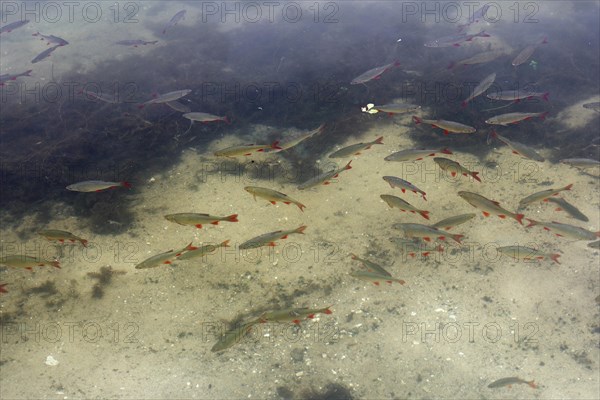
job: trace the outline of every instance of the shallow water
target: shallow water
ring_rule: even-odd
[[[0,87],[1,222],[1,257],[20,254],[60,260],[62,269],[35,267],[33,271],[1,266],[1,314],[0,395],[5,398],[592,398],[599,392],[598,250],[587,247],[588,241],[559,237],[538,227],[525,228],[511,218],[486,217],[456,194],[472,190],[515,212],[520,199],[537,191],[574,185],[561,195],[590,219],[581,222],[543,201],[521,210],[529,220],[566,222],[595,232],[600,230],[598,169],[580,170],[558,162],[561,158],[598,158],[599,113],[581,106],[599,100],[599,2],[530,2],[519,6],[518,16],[513,2],[494,2],[503,15],[468,27],[471,34],[483,30],[491,35],[447,48],[427,48],[423,43],[456,33],[458,24],[449,3],[433,3],[425,11],[420,3],[360,2],[297,3],[303,14],[294,14],[295,6],[275,8],[272,23],[266,5],[256,3],[260,19],[248,3],[148,2],[120,4],[119,11],[101,2],[102,18],[92,23],[90,14],[75,13],[74,21],[51,21],[49,2],[37,3],[40,19],[0,36],[0,75],[34,71]],[[460,245],[446,237],[442,252],[410,257],[416,246],[436,246],[404,237],[395,223],[432,223],[451,216],[474,212],[476,218],[448,232],[465,236]],[[240,342],[220,353],[210,352],[221,334],[270,310],[294,307],[327,308],[333,311],[299,323],[260,323]],[[392,116],[360,112],[369,103],[380,105],[394,102],[419,104],[419,118],[452,120],[478,128],[475,134],[447,134],[426,124],[415,125],[410,114]],[[498,75],[490,92],[528,87],[549,94],[549,100],[531,99],[512,104],[477,97],[464,109],[460,104],[480,80],[494,71]],[[408,148],[452,149],[453,155],[443,155],[478,173],[482,181],[441,171],[431,157],[409,162],[383,161],[391,153]],[[134,265],[157,253],[226,240],[231,245],[205,257],[138,271]],[[315,129],[325,122],[324,131],[284,152],[260,152],[231,159],[214,157],[215,150],[247,143],[268,144]],[[179,100],[193,110],[228,117],[232,122],[193,123],[162,103],[137,107],[155,94],[191,88],[193,93]],[[376,262],[407,283],[374,285],[348,276],[362,267],[349,253]],[[205,224],[201,229],[169,223],[163,215],[184,212],[238,215],[238,223]],[[306,231],[257,250],[242,251],[236,246],[256,235],[303,225]],[[499,255],[497,247],[520,245],[560,254],[559,265],[550,259],[525,261]],[[536,149],[547,160],[538,162],[522,158],[498,141],[487,142],[491,130]],[[484,121],[499,113],[549,111],[547,116],[491,129]],[[286,193],[307,208],[251,198],[244,186],[262,186]],[[95,193],[70,192],[64,187],[84,180],[127,181],[133,185]],[[88,246],[51,244],[35,233],[42,229],[63,229],[88,240]],[[351,167],[328,184],[298,191],[298,184],[351,160]],[[48,46],[30,35],[38,31],[70,41],[39,64],[29,62]],[[347,159],[329,159],[328,155],[345,146],[382,137],[384,142]],[[447,69],[448,64],[490,49],[505,54],[486,64]],[[429,213],[430,219],[388,207],[378,196],[390,193]],[[364,71],[396,61],[402,63],[363,85],[349,84]],[[389,186],[381,176],[403,177],[427,193],[427,198]],[[490,383],[510,375],[537,382],[537,390],[526,385],[488,389]],[[511,60],[543,34],[548,38],[523,65],[512,67]],[[118,104],[91,101],[77,92],[83,88],[112,97]],[[112,44],[128,38],[159,42],[133,48]],[[19,19],[3,2],[0,26]],[[161,34],[171,17],[184,8],[187,17]]]

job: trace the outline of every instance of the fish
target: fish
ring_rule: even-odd
[[[379,197],[386,202],[390,208],[399,208],[403,212],[408,211],[412,213],[417,213],[421,215],[425,219],[429,220],[429,211],[419,209],[413,206],[404,200],[396,196],[383,194]]]
[[[252,329],[259,321],[255,320],[250,322],[243,324],[238,327],[234,328],[223,334],[211,349],[212,352],[219,352],[227,349],[240,342]]]
[[[526,62],[540,45],[548,43],[546,37],[543,37],[538,43],[532,44],[525,47],[512,61],[511,65],[516,67]]]
[[[52,52],[58,48],[58,47],[62,47],[59,45],[57,45],[47,49],[41,53],[37,55],[34,59],[32,59],[31,63],[36,63],[41,61],[50,56]]]
[[[81,94],[85,94],[86,98],[89,100],[90,97],[94,99],[100,100],[104,102],[112,104],[117,104],[121,102],[117,99],[117,95],[111,97],[107,95],[102,93],[98,93],[91,91],[86,90],[82,90],[78,93]]]
[[[493,382],[488,385],[488,388],[496,388],[500,387],[509,386],[513,384],[528,384],[529,386],[533,388],[537,388],[537,386],[533,380],[532,381],[528,381],[521,379],[517,377],[507,377],[509,378],[504,378],[497,380]]]
[[[549,112],[529,113],[513,112],[515,113],[508,113],[495,116],[490,118],[485,121],[485,123],[494,125],[498,125],[507,126],[510,124],[515,124],[521,121],[530,119],[536,117],[538,117],[543,120],[548,113]]]
[[[391,274],[382,267],[379,265],[375,263],[365,259],[360,258],[354,254],[350,253],[351,258],[354,260],[361,262],[363,265],[367,270],[367,271],[372,272],[377,274],[391,277]]]
[[[135,39],[137,40],[121,40],[114,43],[118,45],[129,46],[137,47],[142,45],[155,44],[159,42],[157,41],[146,41],[139,39]]]
[[[470,96],[461,103],[462,107],[466,107],[468,103],[472,100],[485,92],[494,82],[496,77],[496,73],[492,73],[484,78],[474,89]]]
[[[371,282],[379,287],[380,282],[386,282],[390,284],[394,282],[401,283],[399,284],[404,285],[406,281],[389,276],[367,271],[355,271],[350,273],[350,276],[365,281]]]
[[[363,84],[369,81],[379,79],[383,73],[390,69],[394,67],[400,66],[400,62],[396,61],[395,62],[371,69],[361,74],[355,78],[349,83],[352,85]]]
[[[587,246],[594,249],[600,249],[600,240],[598,241],[597,241],[589,243],[588,244]],[[600,296],[597,297],[600,298]]]
[[[163,29],[162,34],[166,34],[167,29],[168,29],[174,26],[181,20],[185,18],[185,16],[186,10],[184,9],[176,13],[170,20],[166,27]]]
[[[351,165],[350,165],[352,161],[349,161],[345,166],[328,172],[322,173],[310,179],[298,186],[298,190],[302,190],[316,186],[321,184],[326,185],[330,184],[331,180],[338,177],[340,173],[346,170],[351,169]]]
[[[545,252],[535,249],[523,246],[517,246],[506,246],[497,248],[497,251],[505,255],[511,256],[512,258],[525,260],[527,261],[535,259],[542,260],[542,259],[549,258],[556,263],[561,264],[558,260],[561,254],[553,253],[549,253]]]
[[[209,244],[198,247],[195,247],[177,256],[178,260],[187,260],[205,256],[215,251],[219,248],[226,247],[230,247],[229,244],[230,240],[226,240],[217,245],[213,244]]]
[[[462,174],[464,176],[470,176],[479,182],[482,180],[478,177],[479,172],[469,170],[460,165],[458,162],[446,158],[440,157],[435,157],[434,160],[442,170],[450,172],[451,176],[454,177],[458,174]]]
[[[284,151],[289,149],[314,136],[323,132],[326,124],[322,124],[317,128],[310,131],[304,131],[287,136],[280,139],[279,145],[280,149],[270,149],[267,151]]]
[[[370,149],[372,145],[379,144],[383,144],[382,139],[383,141],[383,135],[371,142],[363,143],[359,143],[347,146],[341,149],[340,149],[329,155],[329,158],[345,158],[354,155],[360,155],[362,150]]]
[[[176,100],[174,101],[170,101],[163,104],[165,104],[174,110],[180,112],[185,113],[189,113],[191,110],[188,106]]]
[[[491,50],[493,51],[487,51],[480,53],[466,59],[461,60],[456,62],[453,61],[449,63],[447,69],[452,69],[458,66],[463,65],[463,66],[470,65],[474,65],[487,63],[492,61],[498,58],[505,53],[501,51],[497,51]]]
[[[5,33],[9,33],[16,29],[21,27],[25,25],[31,21],[29,20],[20,20],[8,24],[0,28],[0,34]]]
[[[66,188],[67,190],[79,192],[100,192],[109,189],[121,187],[130,188],[133,186],[128,182],[112,182],[93,180],[89,181],[84,181],[69,185]]]
[[[441,229],[448,230],[452,229],[453,227],[467,222],[474,218],[477,215],[474,213],[467,213],[447,218],[439,221],[431,226],[432,227]]]
[[[583,108],[590,109],[597,112],[600,112],[600,102],[593,102],[589,103],[586,103],[582,105]]]
[[[422,108],[420,105],[409,104],[403,103],[395,103],[380,105],[378,106],[372,103],[368,103],[365,107],[361,107],[361,111],[366,113],[373,114],[380,112],[388,113],[388,115],[399,114],[407,113],[416,111]]]
[[[425,157],[428,156],[432,157],[439,153],[442,154],[453,154],[449,149],[445,148],[440,150],[426,149],[409,149],[403,150],[393,153],[383,159],[386,161],[397,161],[395,162],[406,161],[421,160]]]
[[[260,235],[249,240],[243,243],[238,248],[242,250],[248,249],[252,249],[264,246],[276,246],[275,240],[285,239],[291,234],[304,234],[304,231],[307,227],[303,225],[295,229],[289,230],[280,230]]]
[[[24,255],[9,255],[11,256],[6,256],[0,259],[0,265],[4,265],[15,268],[23,268],[31,270],[36,266],[52,266],[61,269],[60,264],[58,260],[48,261],[35,257],[28,256]]]
[[[574,218],[585,222],[589,221],[588,217],[584,215],[581,211],[571,204],[562,198],[558,197],[549,197],[547,200],[554,203],[558,206],[554,211],[560,211],[564,210],[565,211]]]
[[[329,315],[333,313],[328,306],[320,309],[300,308],[291,308],[266,312],[261,315],[258,319],[259,323],[278,322],[292,322],[299,325],[302,319],[313,319],[316,314],[325,314]]]
[[[185,252],[197,249],[197,247],[192,246],[192,243],[190,243],[182,249],[178,250],[170,250],[166,252],[155,255],[148,258],[135,266],[135,269],[148,269],[170,264]]]
[[[222,221],[233,222],[238,222],[237,218],[238,214],[234,214],[227,216],[220,217],[218,216],[214,216],[204,213],[177,213],[173,214],[165,215],[164,218],[169,221],[185,226],[194,226],[197,228],[201,229],[203,224],[207,224],[218,225],[218,223]]]
[[[171,102],[179,99],[187,95],[193,91],[190,89],[182,89],[184,90],[179,90],[166,93],[161,95],[155,94],[153,98],[139,105],[138,104],[138,108],[142,108],[147,105],[152,104],[157,104]]]
[[[42,40],[46,40],[48,43],[49,46],[52,42],[53,43],[59,46],[64,46],[69,44],[69,42],[59,37],[52,35],[45,35],[41,34],[39,31],[31,35],[35,37],[39,36],[41,41]]]
[[[41,230],[37,232],[37,233],[45,238],[50,241],[57,241],[63,244],[65,241],[69,241],[73,243],[77,241],[81,243],[83,247],[87,247],[88,241],[77,236],[69,232],[61,230],[57,230],[51,229],[53,230]]]
[[[7,289],[4,288],[9,284],[5,283],[0,283],[0,293],[8,293]]]
[[[577,168],[584,169],[596,168],[600,167],[600,161],[591,159],[583,158],[572,158],[568,159],[563,159],[558,162]]]
[[[560,192],[570,190],[574,184],[570,184],[562,188],[553,189],[549,189],[537,192],[530,195],[522,199],[519,203],[519,208],[523,208],[532,203],[539,201],[547,201],[546,199],[551,196],[557,196]]]
[[[393,226],[394,228],[402,231],[406,237],[417,237],[422,239],[428,242],[433,238],[445,241],[447,236],[448,236],[458,243],[461,244],[461,239],[465,236],[460,234],[448,235],[444,232],[434,227],[429,226],[420,224],[410,223],[401,223]]]
[[[503,219],[507,217],[507,216],[516,219],[521,225],[523,224],[522,220],[525,216],[523,214],[513,213],[501,207],[499,202],[485,198],[484,196],[474,193],[466,191],[459,191],[458,194],[462,199],[466,201],[474,207],[480,209],[485,217],[489,217],[492,213]]]
[[[489,93],[485,96],[492,100],[510,101],[517,102],[524,99],[530,99],[534,98],[539,97],[547,101],[549,100],[549,92],[534,92],[527,90],[520,89],[516,90],[512,90]]]
[[[461,43],[467,42],[471,42],[475,37],[491,37],[483,30],[478,33],[472,34],[462,33],[443,37],[427,42],[423,46],[431,48],[454,47],[459,47]]]
[[[494,130],[490,135],[491,137],[496,138],[511,148],[512,152],[513,153],[535,161],[542,162],[546,159],[540,155],[532,148],[524,144],[517,142],[512,141],[498,134]]]
[[[204,123],[216,121],[223,121],[229,124],[230,122],[227,116],[217,116],[212,114],[200,112],[189,112],[191,113],[186,113],[181,116],[193,122],[202,122]]]
[[[463,133],[467,134],[476,132],[476,128],[456,122],[452,121],[440,120],[428,120],[422,119],[414,115],[412,118],[416,125],[423,123],[432,125],[434,127],[439,128],[444,130],[444,134],[447,135],[450,133]]]
[[[279,141],[276,141],[271,144],[252,144],[236,145],[225,148],[214,152],[214,155],[218,157],[224,157],[249,156],[256,152],[263,152],[267,149],[282,149],[279,146]]]
[[[5,82],[13,80],[16,80],[17,78],[26,76],[30,77],[33,70],[27,70],[27,71],[17,74],[4,74],[0,75],[0,86],[3,86]]]
[[[265,199],[274,205],[279,201],[289,205],[293,203],[302,211],[306,206],[294,199],[285,194],[271,189],[253,186],[247,186],[243,189],[254,196],[254,200],[258,197]]]
[[[600,236],[600,231],[594,232],[587,230],[583,228],[567,224],[556,222],[545,222],[537,221],[530,219],[526,219],[529,223],[526,227],[528,228],[534,226],[541,226],[545,230],[549,231],[560,237],[566,237],[575,239],[580,240],[594,240]]]
[[[383,180],[387,182],[393,188],[397,187],[401,189],[402,193],[404,193],[408,190],[422,195],[422,198],[427,201],[426,197],[426,193],[411,183],[407,181],[397,177],[391,176],[383,176]]]
[[[464,24],[459,24],[458,27],[457,31],[459,32],[463,31],[471,25],[477,23],[483,19],[485,19],[485,16],[490,6],[489,4],[485,4],[473,13],[473,15],[468,18],[466,23]]]

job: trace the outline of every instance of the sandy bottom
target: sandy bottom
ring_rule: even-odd
[[[45,267],[30,271],[9,269],[0,274],[0,281],[8,283],[9,293],[2,295],[1,398],[298,398],[335,389],[329,384],[341,385],[353,398],[594,398],[600,389],[598,346],[598,250],[589,249],[586,242],[560,238],[536,227],[527,229],[510,219],[486,218],[455,194],[460,190],[476,191],[513,211],[522,197],[542,189],[575,184],[564,196],[590,218],[589,224],[574,220],[545,202],[527,207],[525,216],[544,221],[557,220],[599,231],[598,179],[567,166],[524,160],[499,145],[484,161],[458,151],[450,157],[479,172],[484,183],[442,175],[432,159],[403,163],[385,162],[383,158],[394,151],[415,146],[408,137],[409,118],[388,119],[376,116],[370,131],[339,146],[384,136],[384,143],[353,157],[352,170],[344,171],[333,184],[299,192],[293,170],[276,154],[244,160],[241,165],[211,156],[213,150],[236,143],[232,137],[214,143],[202,154],[187,148],[179,166],[139,183],[128,195],[134,197],[135,222],[123,236],[93,236],[69,216],[68,205],[57,205],[64,213],[46,228],[25,220],[17,231],[2,231],[2,246],[6,254],[54,254],[55,249],[33,233],[40,228],[66,229],[91,241],[87,250],[75,245],[64,251],[61,270]],[[401,222],[427,223],[421,216],[389,208],[378,196],[387,192],[429,211],[433,222],[460,213],[477,212],[476,218],[450,232],[464,234],[463,246],[447,243],[444,252],[417,258],[407,257],[404,237],[391,225]],[[281,307],[331,307],[334,312],[300,324],[260,325],[242,342],[219,354],[210,351],[218,336],[233,321],[246,321],[269,309]],[[202,242],[218,243],[228,239],[232,246],[202,259],[146,270],[135,270],[133,265],[156,253]],[[361,265],[348,257],[351,252],[383,265],[408,283],[377,286],[348,276]],[[256,235],[280,229],[292,229],[306,223],[305,235],[292,235],[273,249],[263,248],[262,252],[241,252],[234,246]],[[205,226],[201,229],[176,225],[162,217],[173,212],[204,212],[216,215],[239,214],[239,222]],[[551,261],[525,262],[498,255],[494,248],[515,243],[561,253],[560,265]],[[242,187],[253,184],[283,191],[307,206],[303,213],[295,206],[256,201]],[[392,174],[408,180],[427,192],[427,202],[417,195],[391,188],[380,177]],[[538,390],[525,385],[488,390],[488,383],[511,375],[538,382]]]

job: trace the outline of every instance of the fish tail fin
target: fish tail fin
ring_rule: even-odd
[[[402,64],[398,61],[400,60],[395,60],[393,64],[394,67],[398,67]]]
[[[4,288],[7,286],[7,283],[3,283],[5,284],[0,284],[0,293],[5,293],[9,292]]]
[[[422,123],[422,119],[416,116],[412,116],[412,118],[416,125],[417,124],[418,124]]]
[[[528,381],[527,384],[532,388],[536,389],[537,387],[537,385],[536,385],[534,380],[530,381]]]
[[[88,241],[84,239],[81,239],[80,242],[83,246],[83,247],[87,247]]]
[[[351,165],[352,160],[348,162],[344,168],[344,170],[347,170],[352,168]]]
[[[454,240],[458,243],[461,244],[461,240],[464,236],[465,235],[456,234],[451,236],[453,240]]]
[[[481,180],[478,176],[478,172],[472,172],[470,175],[476,180],[479,182],[481,182]]]
[[[441,153],[446,154],[454,154],[447,148],[445,148],[441,150]]]
[[[527,221],[529,222],[527,226],[525,227],[531,227],[539,224],[538,223],[538,222],[534,220],[526,218]]]
[[[351,258],[354,260],[358,259],[358,258],[354,253],[350,253]]]
[[[523,222],[522,221],[524,217],[524,214],[516,214],[514,218],[522,225],[523,225]]]
[[[426,197],[426,193],[424,191],[422,195],[422,196],[425,201],[427,201]]]
[[[34,70],[29,70],[24,73],[23,72],[23,76],[31,76],[31,72]]]
[[[453,61],[452,61],[448,64],[447,69],[451,69],[455,67],[454,66],[457,64]]]
[[[549,111],[545,111],[547,112],[543,112],[540,116],[540,119],[542,120],[546,119],[545,118],[549,113]]]
[[[306,206],[300,203],[297,203],[298,208],[303,212],[303,209],[307,207]]]
[[[224,241],[218,246],[221,247],[230,247],[229,244],[230,240],[229,239]]]
[[[542,97],[545,101],[549,101],[549,92],[545,92],[542,96]]]
[[[297,233],[304,234],[304,230],[308,227],[304,225],[301,226],[294,230],[294,233]]]
[[[544,37],[541,43],[542,44],[547,44],[548,42],[547,37]]]
[[[192,245],[193,242],[190,242],[185,248],[185,250],[189,251],[194,250],[195,250],[198,248]]]
[[[565,190],[571,190],[571,189],[573,185],[574,184],[570,184],[566,186],[562,189]]]
[[[126,181],[122,181],[124,182],[121,182],[121,185],[126,188],[131,190],[132,184]]]
[[[383,136],[382,136],[378,138],[372,143],[375,144],[383,144],[382,139],[383,141]]]
[[[552,254],[550,258],[555,262],[558,264],[560,264],[560,261],[559,263],[558,259],[560,256],[560,254]]]
[[[275,141],[271,144],[271,148],[276,150],[280,150],[283,148],[279,146],[280,141],[278,140],[276,141]]]
[[[50,264],[54,267],[60,269],[61,269],[59,261],[52,261]]]
[[[462,108],[466,108],[468,104],[466,100],[461,102],[461,106]]]
[[[237,220],[238,214],[233,214],[226,217],[227,222],[228,221],[231,222],[238,222],[238,218]]]
[[[429,215],[428,217],[429,211],[419,211],[419,214],[424,218],[428,220],[429,220]]]

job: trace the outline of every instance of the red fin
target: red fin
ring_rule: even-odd
[[[274,149],[280,150],[283,148],[279,146],[280,141],[276,141],[272,143],[271,148]]]
[[[449,131],[448,130],[444,130],[443,134],[444,132],[444,135],[449,135]]]
[[[168,260],[166,261],[164,261],[163,264],[172,264],[172,262]]]
[[[456,171],[452,171],[451,174],[452,177],[455,177],[457,175]]]
[[[444,154],[454,154],[447,148],[445,148],[440,151],[440,152]]]
[[[428,242],[432,240],[428,237],[423,237],[423,241],[424,240]]]
[[[482,212],[485,217],[489,217],[490,215],[490,213],[485,211],[482,211]]]
[[[547,92],[543,94],[542,97],[545,101],[548,101],[549,99],[549,92]]]
[[[379,286],[379,282],[375,281],[377,282],[372,282],[377,286]]]
[[[403,280],[398,280],[398,284],[399,283],[402,285],[404,285],[406,282]]]
[[[0,293],[5,293],[9,292],[4,288],[8,285],[5,283],[4,284],[0,284]]]
[[[195,227],[201,229],[202,227],[202,225],[200,224],[196,224]]]
[[[211,223],[211,224],[216,225],[220,224],[219,223],[219,221],[214,221],[212,222]]]
[[[308,227],[304,225],[299,227],[293,232],[298,233],[299,233],[303,234],[305,229]]]
[[[562,208],[558,207],[554,210],[557,211],[563,211]]]
[[[505,219],[506,217],[506,215],[500,214],[497,216],[502,219]]]
[[[271,200],[270,203],[274,205],[276,205],[276,201]]]
[[[275,247],[276,245],[276,243],[274,242],[270,242],[266,245],[270,247]]]
[[[465,236],[464,235],[456,234],[457,235],[453,235],[452,237],[456,242],[460,244],[461,243],[461,239]]]
[[[288,235],[284,235],[284,236],[280,238],[282,239],[287,239],[288,237]]]
[[[237,220],[238,214],[231,214],[233,215],[229,215],[226,220],[230,222],[238,222],[238,218]]]
[[[562,189],[564,190],[571,190],[571,189],[573,185],[574,184],[571,184],[567,185],[567,186]]]
[[[224,241],[218,246],[223,247],[230,247],[228,243],[230,242],[230,240],[226,240]]]
[[[125,182],[121,182],[121,185],[126,188],[129,189],[132,187],[131,183],[124,181]]]
[[[419,214],[424,218],[428,220],[429,220],[429,216],[428,215],[429,211],[420,211]]]
[[[301,321],[297,319],[296,319],[292,321],[294,324],[299,325]]]
[[[402,193],[405,193],[407,191],[403,188],[401,189]],[[393,187],[393,186],[392,185],[392,187]]]
[[[415,123],[418,124],[422,123],[422,119],[418,118],[420,117],[414,116],[412,118]]]
[[[372,143],[375,144],[383,144],[382,139],[383,141],[383,136],[382,136],[378,138]]]
[[[313,319],[315,316],[315,314],[310,314],[308,315],[307,316],[308,319]]]
[[[522,219],[524,218],[524,214],[516,214],[515,218],[522,226],[523,224]]]
[[[472,172],[471,175],[473,178],[479,182],[481,182],[481,180],[478,176],[478,172]]]
[[[291,202],[287,201],[282,202],[287,205],[291,204]]]
[[[323,312],[326,314],[332,314],[332,311],[328,308]]]
[[[300,203],[296,203],[296,204],[301,211],[303,212],[303,208],[307,207],[306,206]]]

